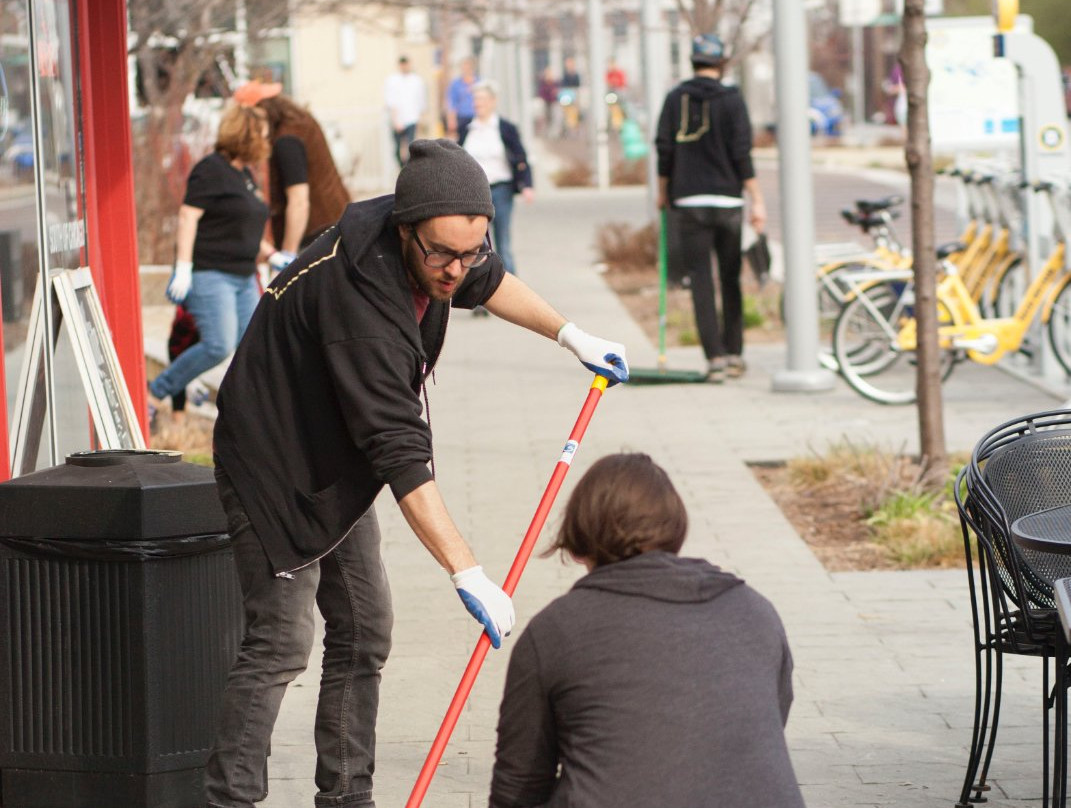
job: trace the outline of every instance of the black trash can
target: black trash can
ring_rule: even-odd
[[[226,678],[239,646],[243,628],[241,597],[224,518],[211,470],[182,462],[178,452],[104,451],[69,455],[66,464],[0,483],[0,757],[0,804],[7,808],[197,808],[203,805],[203,768],[213,737]]]

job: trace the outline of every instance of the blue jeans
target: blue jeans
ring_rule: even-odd
[[[372,794],[380,673],[390,651],[393,616],[389,586],[380,554],[380,533],[374,509],[369,509],[334,550],[315,563],[293,573],[293,579],[276,577],[225,470],[217,466],[216,477],[232,540],[245,609],[246,632],[226,686],[218,732],[205,771],[205,792],[209,808],[250,808],[268,794],[267,769],[271,735],[287,685],[306,668],[314,640],[314,605],[325,619],[324,655],[314,730],[317,755],[314,805],[347,808],[375,808]]]
[[[408,159],[408,152],[409,146],[416,137],[416,123],[404,127],[401,131],[396,130],[392,130],[395,144],[395,154],[399,167],[404,167]]]
[[[186,386],[201,374],[221,363],[235,350],[251,318],[260,296],[256,275],[242,276],[215,270],[194,271],[191,288],[183,304],[194,319],[200,335],[200,340],[182,353],[148,385],[150,393],[157,398],[172,396],[184,390]]]
[[[492,222],[493,234],[493,245],[496,253],[500,256],[507,271],[512,274],[517,274],[512,253],[510,232],[513,203],[513,187],[511,182],[494,183],[490,188],[495,215]]]

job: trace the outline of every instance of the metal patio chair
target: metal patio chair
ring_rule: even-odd
[[[956,479],[955,496],[963,534],[975,639],[976,687],[974,723],[967,769],[957,808],[984,801],[1000,713],[1004,654],[1035,656],[1043,662],[1043,801],[1049,806],[1049,709],[1055,710],[1052,805],[1066,805],[1066,704],[1068,647],[1058,619],[1053,582],[1071,575],[1071,556],[1022,549],[1012,540],[1011,525],[1019,517],[1071,502],[1071,410],[1058,410],[1022,417],[991,430],[977,444],[968,463]],[[1050,691],[1049,658],[1054,660],[1054,683]],[[971,547],[970,534],[976,537],[976,545]]]

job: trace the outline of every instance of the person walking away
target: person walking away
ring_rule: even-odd
[[[417,126],[426,107],[426,91],[423,79],[412,71],[408,58],[403,55],[398,59],[398,71],[387,77],[384,87],[384,97],[389,116],[395,147],[395,155],[400,168],[407,162],[409,144],[415,139]]]
[[[500,711],[489,807],[547,806],[696,808],[700,806],[770,806],[800,808],[804,805],[783,733],[792,701],[792,660],[783,626],[772,604],[741,580],[702,559],[678,556],[688,525],[685,507],[665,472],[644,454],[617,454],[600,458],[579,480],[567,504],[558,535],[551,549],[586,566],[589,573],[532,619],[512,650]]]
[[[486,176],[474,159],[452,140],[414,140],[393,194],[349,205],[339,223],[307,249],[275,279],[263,297],[219,391],[214,439],[217,481],[232,540],[247,620],[246,631],[223,696],[219,729],[205,769],[206,804],[212,808],[250,808],[267,795],[266,763],[273,728],[286,687],[307,665],[315,634],[313,608],[318,607],[325,621],[323,668],[315,724],[317,806],[371,807],[380,673],[391,646],[392,610],[373,501],[388,485],[413,532],[448,575],[462,602],[498,648],[515,621],[511,600],[483,571],[447,511],[433,475],[431,429],[422,415],[421,392],[443,346],[451,309],[485,305],[493,315],[558,341],[591,370],[616,382],[628,380],[624,346],[584,333],[514,276],[487,247],[487,229],[494,212]]]
[[[256,273],[258,257],[270,258],[278,251],[262,237],[269,212],[250,167],[265,158],[269,152],[268,125],[264,110],[236,105],[225,111],[220,123],[214,151],[196,164],[189,175],[184,199],[178,214],[175,266],[166,291],[169,301],[183,304],[195,322],[201,337],[149,383],[150,421],[164,398],[180,394],[198,376],[224,361],[234,350],[244,333],[260,296]]]
[[[278,270],[338,220],[351,198],[338,171],[322,128],[310,112],[282,93],[282,84],[251,81],[234,92],[238,103],[264,110],[269,124],[271,149],[268,172],[272,240],[279,252],[271,268]]]
[[[479,82],[472,88],[475,117],[469,125],[459,133],[459,143],[473,157],[487,175],[494,207],[493,230],[493,247],[502,260],[507,272],[516,274],[511,239],[511,224],[514,195],[519,193],[527,204],[534,198],[531,172],[518,129],[515,125],[497,114],[497,97],[493,86],[487,82]]]
[[[743,356],[743,303],[740,282],[744,191],[750,200],[750,225],[759,233],[764,231],[766,219],[764,200],[751,160],[752,133],[748,112],[739,89],[723,84],[724,44],[715,34],[695,36],[691,49],[691,60],[695,76],[670,91],[661,110],[656,137],[659,182],[658,207],[667,211],[669,245],[673,246],[670,263],[678,263],[689,280],[697,328],[708,365],[708,380],[714,383],[741,376],[746,371]],[[721,306],[720,328],[711,265],[711,251],[716,255]]]
[[[558,103],[559,85],[552,68],[547,66],[540,74],[537,90],[537,94],[543,105],[542,135],[548,136],[555,131],[554,125]]]
[[[456,140],[460,132],[464,129],[475,115],[472,94],[472,88],[478,80],[476,73],[476,63],[474,58],[467,57],[460,62],[460,74],[448,86],[446,101],[447,133]]]

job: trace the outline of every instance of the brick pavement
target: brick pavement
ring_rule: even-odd
[[[675,385],[611,389],[599,407],[558,504],[560,508],[577,476],[600,455],[625,448],[647,451],[671,474],[686,502],[693,522],[685,550],[740,573],[775,603],[786,625],[796,662],[796,699],[787,729],[797,774],[811,806],[949,806],[958,794],[970,724],[973,689],[965,579],[962,571],[831,573],[824,570],[748,470],[746,461],[782,459],[821,449],[842,437],[913,451],[916,444],[915,410],[871,405],[840,384],[828,394],[792,395],[770,393],[770,375],[785,365],[783,345],[747,346],[748,377],[725,386]],[[459,315],[454,321],[430,397],[438,476],[451,512],[493,578],[503,578],[586,392],[590,377],[559,347],[493,319]],[[478,634],[444,575],[412,536],[389,497],[378,503],[397,616],[392,655],[384,674],[376,794],[383,808],[402,806]],[[515,211],[515,245],[521,276],[587,330],[626,341],[634,365],[653,366],[655,350],[593,270],[594,226],[608,220],[642,220],[646,215],[643,189],[553,191],[543,182],[536,204]],[[424,805],[446,808],[485,805],[507,650],[490,655]],[[1037,666],[1012,659],[1007,675],[1006,698],[991,806],[1033,805],[1040,801],[1040,678]],[[946,385],[946,422],[950,449],[967,449],[990,426],[1015,415],[1056,406],[1058,401],[994,368],[960,367]],[[316,658],[286,697],[273,745],[267,808],[312,805],[312,727],[319,662]],[[533,559],[515,600],[521,624],[580,574],[554,559]],[[674,367],[700,367],[698,349],[675,349],[670,360]],[[817,187],[833,201],[843,195],[824,172]],[[851,193],[864,181],[877,191],[888,186],[856,174]]]

